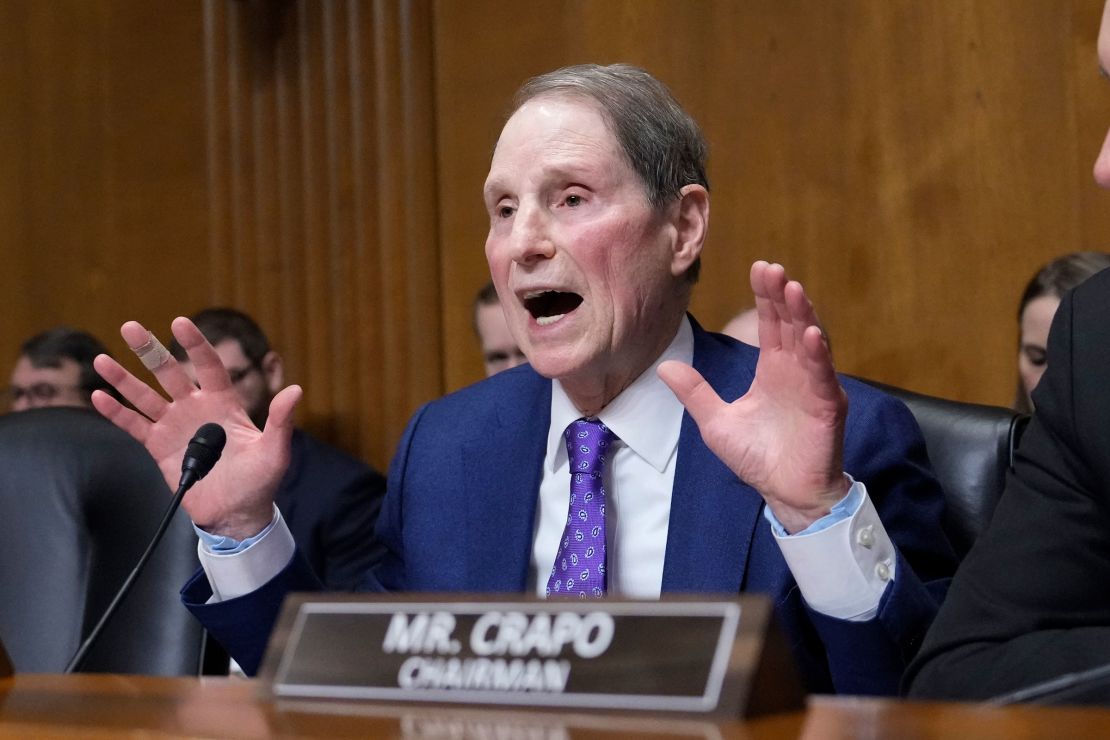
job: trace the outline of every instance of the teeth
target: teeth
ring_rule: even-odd
[[[547,316],[542,316],[535,319],[537,324],[541,326],[546,326],[554,323],[564,318],[565,314],[557,314],[559,315]]]

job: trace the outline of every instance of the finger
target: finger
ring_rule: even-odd
[[[163,415],[168,405],[164,398],[108,355],[101,354],[94,358],[93,367],[100,376],[117,390],[136,409],[150,419],[156,421]]]
[[[778,343],[784,351],[793,352],[795,345],[791,318],[787,309],[785,295],[786,276],[785,269],[777,263],[772,263],[764,273],[764,291],[770,301],[778,319],[777,328],[779,335]]]
[[[92,393],[91,400],[94,408],[103,416],[114,424],[128,433],[141,443],[145,445],[152,423],[137,412],[124,406],[107,392],[98,389]]]
[[[656,372],[683,405],[700,428],[727,405],[699,372],[689,365],[678,361],[667,361],[660,364]]]
[[[293,421],[293,413],[297,404],[303,395],[302,388],[296,384],[285,388],[275,395],[271,402],[263,434],[268,435],[273,434],[290,438],[294,426]]]
[[[836,374],[835,368],[828,342],[819,326],[813,325],[805,330],[802,343],[806,360],[805,365],[809,376],[811,389],[821,400],[840,402],[843,398],[843,391]]]
[[[753,263],[750,274],[750,281],[756,306],[758,321],[758,336],[761,349],[775,350],[781,347],[781,330],[777,311],[774,307],[772,299],[766,289],[766,274],[771,266],[765,261],[761,260]]]
[[[191,320],[179,316],[172,322],[172,331],[175,338],[186,352],[195,372],[197,384],[204,390],[223,391],[231,388],[230,378],[227,371],[215,350]],[[190,382],[190,389],[194,386]]]
[[[138,321],[127,321],[120,329],[121,336],[147,369],[151,371],[163,389],[174,399],[183,398],[194,390],[194,386],[184,371],[152,332],[148,331]]]
[[[271,459],[275,461],[287,460],[291,443],[291,439],[294,427],[293,414],[296,405],[302,395],[302,389],[295,385],[282,389],[271,401],[266,422],[262,431],[262,442],[270,452]]]
[[[791,320],[792,331],[796,346],[801,347],[803,343],[803,337],[809,326],[816,326],[820,329],[819,323],[812,303],[805,294],[803,286],[796,281],[789,281],[784,288],[785,304]]]

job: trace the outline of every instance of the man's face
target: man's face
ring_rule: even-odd
[[[478,305],[475,318],[484,364],[485,372],[487,377],[527,362],[526,358],[518,346],[509,329],[500,303]]]
[[[35,367],[26,356],[21,356],[14,367],[10,380],[10,411],[21,411],[38,407],[65,406],[87,407],[91,406],[89,396],[80,386],[80,365],[70,358],[62,358],[59,367]]]
[[[1110,76],[1110,0],[1104,6],[1103,16],[1098,39],[1098,57],[1101,70],[1105,76]],[[1110,188],[1110,132],[1108,132],[1094,167],[1094,176],[1099,185],[1105,188]]]
[[[275,355],[271,352],[260,364],[254,364],[246,357],[239,342],[234,339],[227,339],[213,346],[228,373],[241,403],[254,424],[260,428],[264,427],[268,412],[269,404],[276,392],[272,387],[274,381],[273,372],[267,359]],[[195,380],[195,375],[192,365],[186,361],[182,365],[188,375]],[[280,377],[277,383],[280,389]]]
[[[485,251],[509,327],[533,367],[542,375],[561,379],[576,404],[582,395],[604,396],[605,403],[646,369],[669,342],[685,307],[686,295],[679,276],[689,262],[677,265],[673,252],[677,232],[672,222],[677,206],[660,215],[649,205],[644,189],[595,106],[576,98],[542,97],[524,104],[507,122],[498,141],[483,195],[491,222]]]

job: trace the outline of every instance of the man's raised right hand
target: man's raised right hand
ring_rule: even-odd
[[[265,428],[260,432],[242,407],[218,354],[190,320],[179,317],[172,324],[173,335],[186,351],[197,375],[195,385],[176,360],[168,356],[151,370],[169,400],[105,354],[95,358],[94,369],[134,407],[134,411],[101,390],[94,393],[91,402],[100,413],[141,442],[157,462],[171,490],[175,489],[180,475],[182,458],[189,440],[201,425],[210,421],[221,425],[228,436],[222,459],[209,474],[186,495],[182,505],[196,525],[209,532],[242,540],[257,534],[271,522],[274,493],[288,465],[294,409],[302,394],[300,386],[287,386],[272,399]],[[130,321],[121,326],[121,336],[133,351],[142,349],[153,336],[138,322]]]

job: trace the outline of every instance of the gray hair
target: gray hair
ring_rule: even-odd
[[[677,198],[685,185],[696,184],[709,188],[706,172],[707,145],[697,124],[678,102],[666,86],[643,69],[627,64],[608,65],[585,64],[566,67],[528,79],[514,95],[512,113],[531,100],[546,96],[569,96],[585,98],[597,106],[633,170],[642,181],[648,200],[655,209],[660,210]],[[686,271],[687,278],[692,282],[696,281],[700,266],[700,258]]]

